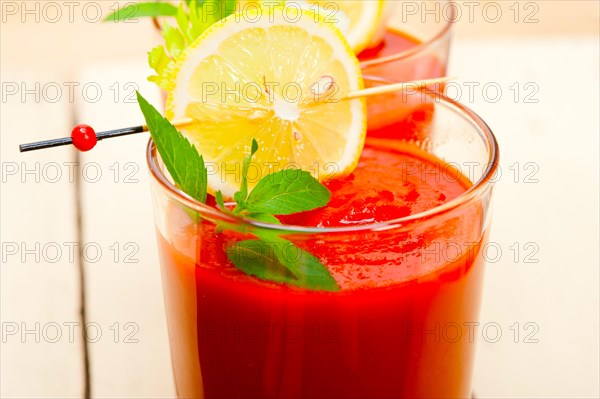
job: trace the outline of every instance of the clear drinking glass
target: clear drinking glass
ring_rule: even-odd
[[[452,33],[452,24],[457,18],[457,6],[452,0],[427,0],[423,1],[388,1],[385,12],[389,14],[383,39],[379,46],[363,51],[359,57],[366,87],[372,87],[384,84],[430,79],[446,76]],[[388,94],[388,103],[378,100],[374,103],[372,99],[367,99],[369,117],[368,119],[370,137],[389,137],[389,133],[384,135],[379,129],[379,120],[372,117],[375,112],[381,115],[384,111],[392,114],[392,119],[397,123],[412,124],[411,118],[418,118],[427,113],[428,105],[423,103],[420,96],[411,96],[401,92]],[[442,82],[427,86],[432,91],[443,92],[445,86]],[[401,99],[393,98],[402,95]]]
[[[498,146],[490,129],[475,113],[435,92],[400,95],[371,97],[370,127],[377,124],[380,132],[393,131],[389,139],[368,135],[367,147],[385,146],[389,150],[429,154],[440,160],[432,170],[419,170],[409,163],[389,172],[417,176],[421,173],[441,179],[461,177],[468,190],[445,204],[399,219],[374,224],[331,228],[315,228],[267,224],[235,217],[198,202],[176,188],[163,165],[152,141],[148,143],[147,158],[149,167],[174,374],[179,398],[309,398],[470,397],[474,347],[468,327],[478,321],[484,266],[481,250],[488,237],[493,177],[498,166]],[[280,236],[309,252],[326,265],[341,270],[340,292],[317,291],[268,283],[243,274],[230,264],[226,251],[242,239],[250,238],[257,232]],[[406,101],[418,101],[410,96],[417,96],[427,111],[407,124],[404,117],[394,118],[393,103],[399,110]],[[370,274],[394,279],[383,287],[370,282]],[[345,274],[363,277],[357,288],[342,278]],[[217,225],[235,226],[239,232],[214,232]],[[302,256],[290,246],[289,256]]]
[[[384,39],[378,46],[362,52],[359,57],[365,78],[370,76],[384,78],[391,81],[408,81],[445,76],[447,68],[452,32],[452,24],[456,19],[457,11],[456,4],[449,0],[401,1],[388,1],[385,12],[388,16],[385,30]]]

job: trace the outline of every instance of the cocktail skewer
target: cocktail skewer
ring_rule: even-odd
[[[351,92],[345,97],[341,99],[344,100],[353,99],[361,97],[367,97],[375,95],[389,93],[397,91],[409,89],[412,90],[421,90],[429,86],[436,84],[444,83],[457,78],[451,77],[440,77],[429,79],[419,80],[389,84],[378,86],[368,88]]]
[[[26,152],[46,148],[68,145],[72,144],[82,151],[87,151],[94,147],[96,142],[108,138],[118,137],[133,134],[140,133],[148,131],[147,125],[143,125],[117,129],[96,133],[89,125],[78,125],[73,129],[71,137],[67,137],[23,144],[19,146],[20,152]],[[453,79],[449,77],[441,77],[437,78],[388,84],[350,92],[347,96],[340,99],[340,101],[347,100],[410,89],[415,90],[423,89],[430,85],[443,83]],[[170,122],[176,127],[181,127],[193,123],[193,118],[181,118]]]
[[[36,142],[18,145],[20,152],[24,152],[47,148],[73,144],[77,145],[76,140],[72,139],[76,133],[76,130],[84,129],[89,130],[89,135],[95,134],[96,140],[94,141],[99,141],[103,139],[117,137],[139,133],[146,132],[148,131],[147,125],[143,125],[130,127],[111,130],[97,133],[93,133],[93,129],[87,125],[77,125],[73,130],[72,137],[67,137]],[[171,121],[172,124],[177,127],[181,127],[193,122],[193,118],[184,118]],[[79,146],[78,149],[82,150]]]

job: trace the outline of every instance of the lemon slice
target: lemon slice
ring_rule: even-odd
[[[391,13],[393,0],[286,0],[238,0],[237,5],[238,11],[243,12],[257,6],[273,6],[273,4],[284,4],[288,7],[309,9],[317,14],[326,22],[335,23],[347,39],[355,54],[359,54],[364,49],[375,46],[381,41],[385,32],[386,21]]]
[[[384,12],[385,0],[339,0],[335,1],[327,0],[307,0],[308,3],[318,5],[320,9],[314,11],[319,13],[326,21],[331,20],[335,20],[337,25],[342,31],[356,54],[358,54],[363,50],[376,44],[381,40],[385,27],[384,20],[385,16]],[[292,3],[298,0],[288,0],[288,3]]]
[[[338,100],[350,92],[364,88],[358,60],[337,28],[309,10],[300,10],[295,14],[279,8],[268,11],[255,9],[242,15],[233,14],[213,25],[182,53],[174,68],[165,112],[169,119],[192,118],[194,123],[183,128],[182,133],[193,143],[208,165],[208,186],[211,193],[221,190],[226,197],[231,197],[239,189],[242,159],[248,154],[252,138],[257,140],[259,147],[248,175],[250,188],[266,174],[285,169],[300,169],[308,171],[321,181],[351,173],[361,154],[366,132],[366,107],[363,99]]]

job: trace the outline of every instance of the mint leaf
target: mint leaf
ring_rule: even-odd
[[[103,22],[112,21],[116,22],[142,17],[173,16],[177,15],[177,7],[169,3],[163,2],[144,2],[142,3],[130,3],[118,9],[104,18]]]
[[[226,250],[229,260],[238,268],[248,274],[264,280],[297,286],[305,289],[335,291],[339,291],[339,286],[322,263],[316,257],[294,245],[289,241],[279,238],[263,239],[256,240],[246,240],[230,245]]]
[[[249,167],[253,156],[258,150],[258,145],[257,141],[253,138],[251,145],[251,149],[250,154],[245,157],[243,161],[242,171],[241,176],[241,186],[239,191],[234,194],[234,199],[236,202],[236,208],[234,212],[241,210],[244,206],[245,201],[248,195],[248,185],[247,176]]]
[[[248,195],[248,170],[253,156],[258,150],[258,143],[253,138],[250,154],[244,158],[242,169],[240,190],[234,194],[236,206],[233,212],[262,221],[271,221],[278,220],[272,215],[285,215],[310,210],[324,206],[329,202],[330,196],[329,190],[307,172],[299,170],[286,170],[272,173],[262,178]]]
[[[244,208],[251,212],[268,213],[274,215],[286,215],[310,210],[324,206],[329,202],[331,194],[328,189],[314,178],[309,172],[298,170],[284,170],[267,175],[261,179],[250,193],[245,201]]]
[[[207,193],[207,170],[205,166],[203,158],[198,153],[195,147],[165,118],[150,104],[145,100],[139,92],[136,92],[139,105],[141,110],[144,115],[148,128],[164,164],[178,187],[193,198],[203,203],[206,201]]]
[[[271,214],[262,212],[250,212],[244,215],[247,216],[245,217],[255,220],[260,221],[266,223],[277,224],[281,224],[281,223],[276,217]]]
[[[217,204],[221,210],[225,210],[226,208],[224,203],[223,196],[222,192],[220,190],[218,191],[217,191],[215,195],[215,199]]]
[[[297,280],[285,266],[281,264],[274,255],[272,250],[267,242],[260,240],[243,240],[229,246],[226,251],[229,260],[239,269],[250,275],[254,276],[260,279],[281,283],[286,283]]]

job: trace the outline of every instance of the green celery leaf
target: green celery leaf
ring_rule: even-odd
[[[268,175],[262,178],[250,193],[245,201],[244,208],[251,212],[262,212],[274,215],[286,215],[310,210],[324,206],[329,202],[331,194],[328,189],[314,178],[309,172],[298,170],[283,170]]]
[[[171,67],[174,63],[167,54],[163,46],[157,46],[151,50],[148,54],[148,60],[149,64],[157,73],[157,75],[151,76],[148,77],[148,80],[156,83],[160,87],[167,90],[169,83],[169,72]]]
[[[168,10],[162,10],[175,17],[177,25],[173,27],[166,23],[162,24],[162,33],[165,43],[166,51],[162,50],[164,54],[171,62],[165,63],[158,61],[163,59],[158,51],[149,58],[150,66],[157,71],[157,75],[147,78],[163,89],[170,90],[172,77],[169,72],[174,68],[176,59],[183,51],[189,45],[208,28],[222,18],[234,12],[237,0],[185,0],[186,8],[183,1],[178,7],[168,4]],[[152,5],[165,3],[141,3]],[[122,17],[120,13],[116,16]]]
[[[176,16],[176,20],[179,28],[187,44],[192,42],[190,22],[186,11],[184,8],[183,3],[181,3],[178,8]]]
[[[224,12],[222,16],[222,18],[224,18],[232,14],[236,11],[237,1],[238,0],[223,0],[224,8]]]
[[[202,156],[199,155],[195,147],[165,118],[150,104],[145,100],[139,92],[136,92],[139,105],[141,110],[144,115],[148,128],[166,167],[175,182],[182,190],[193,198],[203,203],[206,201],[207,191],[207,171]]]
[[[153,75],[148,77],[149,81],[154,83],[159,87],[165,90],[169,89],[169,81],[164,76],[154,75]]]
[[[159,45],[153,48],[148,54],[148,60],[149,64],[159,75],[163,74],[168,65],[171,60],[166,53],[164,47]]]
[[[201,3],[199,3],[195,0],[191,0],[189,7],[189,15],[188,15],[191,25],[190,33],[192,40],[195,40],[205,29],[209,27],[212,21],[203,14],[203,8]]]
[[[181,32],[177,29],[165,23],[163,24],[162,33],[168,51],[172,58],[177,58],[185,48],[185,40]]]
[[[108,15],[103,21],[113,21],[115,22],[132,19],[140,17],[175,16],[177,13],[177,7],[169,3],[163,2],[144,2],[140,3],[128,3],[123,7]]]

